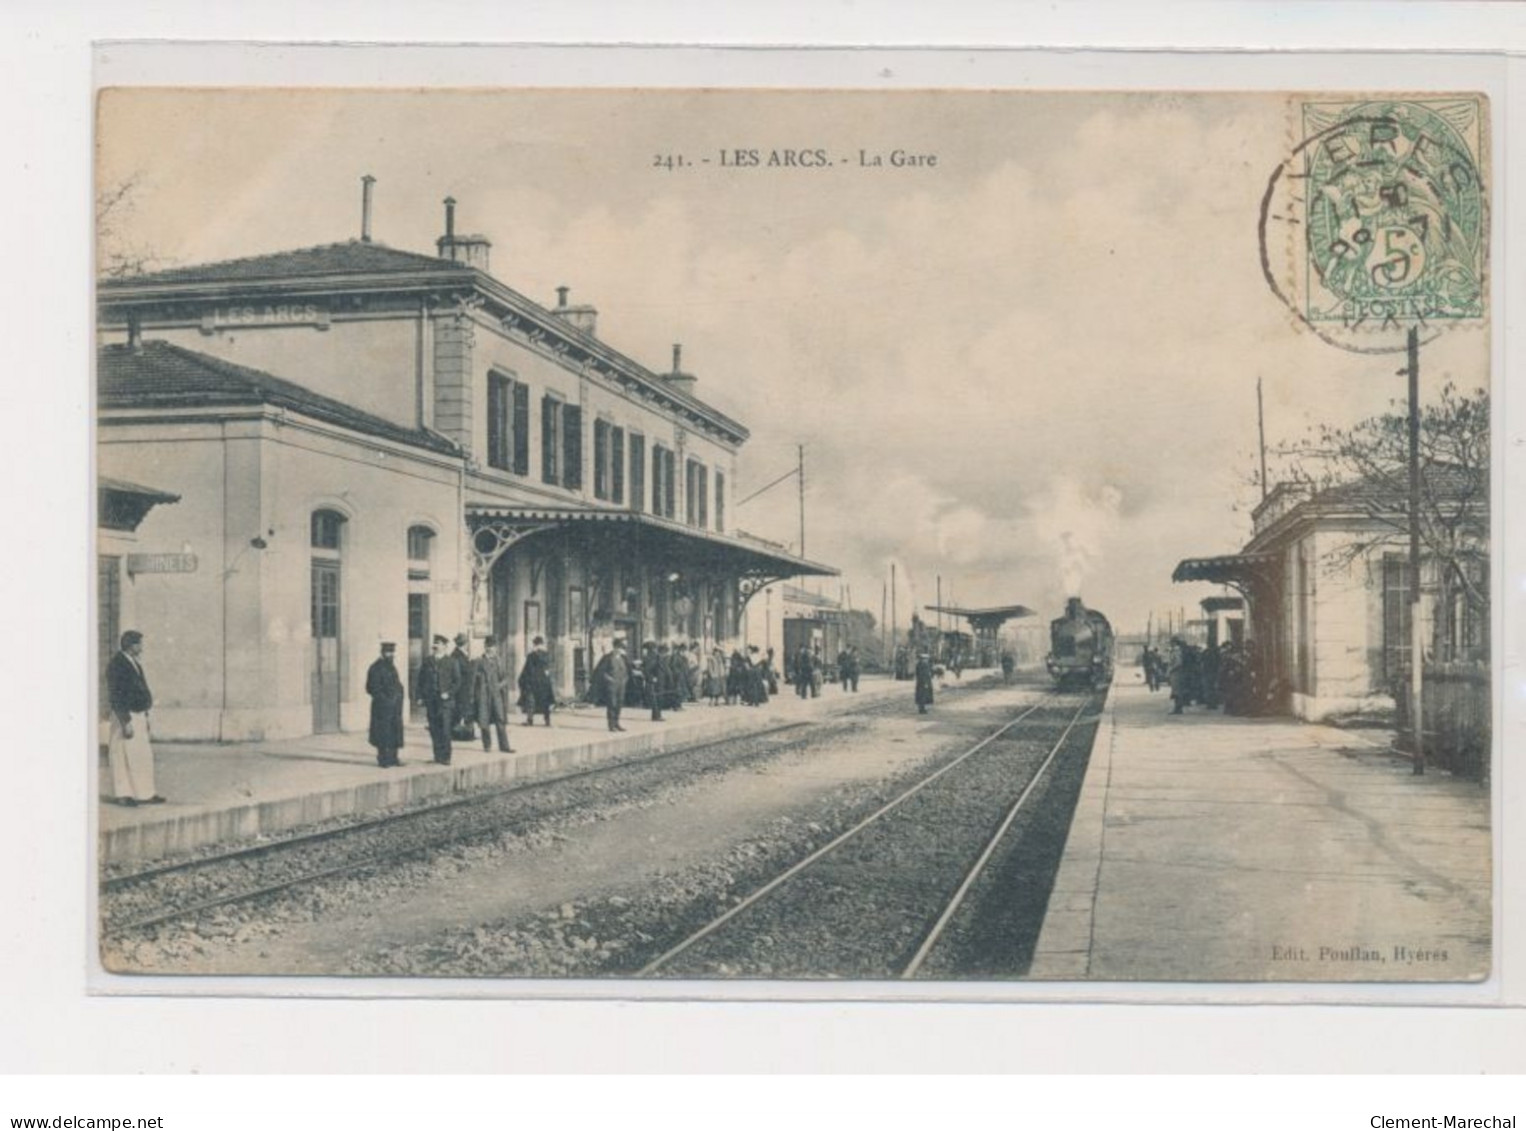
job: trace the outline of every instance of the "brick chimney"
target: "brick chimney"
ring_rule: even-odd
[[[697,383],[697,377],[691,374],[685,373],[681,370],[681,344],[675,343],[673,347],[673,364],[672,371],[663,377],[668,385],[677,391],[689,396],[694,396],[694,388]]]
[[[361,238],[362,242],[371,242],[373,191],[376,178],[368,174],[362,177],[362,231]]]
[[[575,328],[591,336],[596,336],[597,309],[587,304],[573,306],[568,304],[569,286],[557,286],[558,303],[552,311]]]
[[[445,234],[437,240],[439,258],[447,259],[488,273],[491,243],[484,235],[455,235],[455,198],[448,197],[444,199],[445,211]]]

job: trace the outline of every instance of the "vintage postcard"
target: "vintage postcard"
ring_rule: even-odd
[[[1481,92],[1390,90],[1162,91],[106,87],[96,104],[97,899],[99,962],[124,991],[142,976],[406,979],[633,985],[665,982],[1468,984],[1494,974],[1491,101]]]

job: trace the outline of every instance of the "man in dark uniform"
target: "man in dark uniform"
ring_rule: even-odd
[[[611,651],[603,656],[595,667],[593,678],[596,694],[605,705],[608,730],[614,732],[625,730],[620,724],[620,713],[624,703],[631,670],[630,662],[625,653],[625,645],[623,639],[616,638],[613,643]]]
[[[473,686],[473,663],[469,655],[469,636],[464,631],[454,637],[455,646],[450,656],[451,662],[455,665],[457,694],[453,723],[453,738],[470,742],[475,737],[474,728],[475,705],[470,691]]]
[[[651,721],[663,721],[662,706],[662,686],[664,679],[665,660],[662,654],[665,650],[665,646],[659,647],[651,640],[644,645],[642,662],[643,686],[647,706],[651,709]]]
[[[803,644],[796,653],[794,668],[794,679],[797,696],[801,698],[806,698],[810,695],[813,680],[812,671],[812,654],[809,646]]]
[[[452,759],[451,734],[457,694],[456,665],[446,651],[450,642],[444,635],[434,635],[430,655],[424,659],[420,669],[418,695],[425,706],[433,745],[433,757],[436,764],[449,765]]]
[[[368,740],[376,749],[378,766],[384,768],[401,765],[398,753],[404,742],[403,710],[405,691],[395,664],[396,645],[392,642],[382,642],[379,657],[368,669],[365,688],[371,698]]]
[[[518,681],[520,692],[519,705],[526,717],[525,726],[532,726],[536,714],[542,714],[546,727],[551,725],[550,713],[554,702],[554,692],[550,671],[550,663],[543,636],[536,636],[530,653],[527,657]]]
[[[496,731],[499,752],[512,753],[506,730],[508,711],[507,689],[508,674],[498,653],[496,641],[489,637],[484,643],[484,653],[473,665],[473,705],[476,723],[481,727],[482,746],[485,752],[491,749],[490,727]]]
[[[920,714],[925,714],[934,701],[933,668],[930,655],[926,652],[920,652],[917,657],[914,677],[915,681],[914,698]]]

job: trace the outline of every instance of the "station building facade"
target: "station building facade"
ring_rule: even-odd
[[[747,599],[780,578],[836,573],[734,530],[733,495],[746,428],[699,399],[676,346],[671,371],[656,373],[601,341],[593,307],[571,304],[563,287],[554,306],[538,305],[489,274],[489,241],[455,234],[453,201],[434,256],[388,248],[370,238],[101,282],[98,289],[97,456],[100,481],[126,484],[148,508],[131,533],[137,555],[98,543],[99,620],[145,631],[159,737],[238,740],[364,729],[368,715],[364,675],[382,640],[398,641],[410,686],[433,633],[496,638],[517,670],[535,635],[547,638],[558,696],[576,697],[614,638],[734,645],[743,637]]]

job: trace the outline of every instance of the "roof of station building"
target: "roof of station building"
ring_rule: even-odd
[[[355,240],[202,264],[167,269],[102,281],[102,290],[122,289],[147,283],[206,283],[278,278],[313,278],[405,270],[470,273],[472,269],[449,259],[396,249],[374,241]]]
[[[547,333],[557,350],[565,350],[563,365],[586,365],[588,372],[635,384],[679,412],[737,444],[751,435],[746,427],[695,394],[670,383],[671,374],[659,374],[619,351],[604,339],[569,322],[483,269],[444,257],[396,249],[373,241],[354,239],[342,242],[104,279],[97,286],[102,309],[119,314],[158,303],[224,299],[231,295],[305,294],[334,290],[388,288],[472,288],[498,305],[507,320],[528,328],[538,338]]]
[[[148,341],[137,347],[125,344],[103,346],[99,351],[97,400],[101,409],[208,408],[268,405],[281,408],[361,433],[454,455],[458,450],[450,440],[429,431],[410,428],[353,407],[288,380],[162,341]]]

